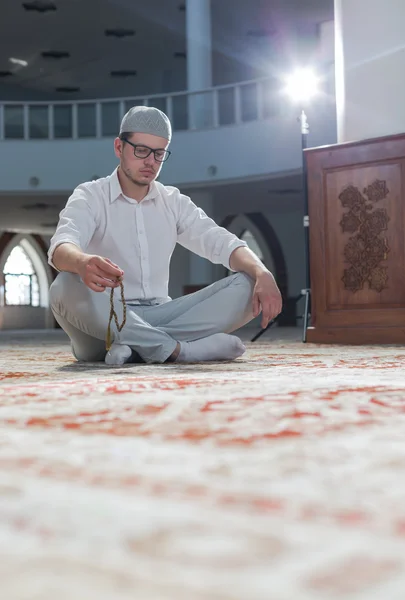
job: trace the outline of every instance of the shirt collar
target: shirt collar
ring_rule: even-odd
[[[118,166],[111,175],[110,178],[110,203],[112,203],[120,197],[121,195],[124,196],[119,180],[117,172],[118,170]],[[151,200],[157,198],[159,194],[158,186],[156,185],[156,181],[153,181],[150,186],[149,192],[148,193],[143,200]]]
[[[122,193],[121,185],[120,184],[117,173],[118,169],[118,166],[111,175],[110,178],[110,203],[113,203]]]

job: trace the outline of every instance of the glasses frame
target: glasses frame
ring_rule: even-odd
[[[134,156],[137,158],[141,159],[145,159],[149,157],[152,152],[154,154],[154,158],[156,162],[163,163],[167,161],[171,154],[171,151],[163,149],[153,149],[149,147],[144,144],[135,144],[130,141],[126,138],[122,136],[121,140],[127,143],[133,147],[134,151]],[[149,152],[146,156],[139,157],[136,153],[136,149],[139,147],[146,148],[150,151]],[[164,160],[159,160],[156,155],[157,152],[162,152],[163,150],[166,154]]]

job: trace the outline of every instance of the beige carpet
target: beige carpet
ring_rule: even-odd
[[[0,600],[384,600],[405,599],[405,351],[403,347],[318,347],[297,342],[297,330],[282,335],[276,330],[250,346],[244,358],[226,364],[107,367],[74,363],[61,333],[0,334]]]

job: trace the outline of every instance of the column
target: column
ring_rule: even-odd
[[[333,20],[323,22],[319,26],[319,41],[318,62],[322,65],[322,69],[326,77],[327,81],[326,91],[334,98],[335,96],[335,21]]]
[[[0,330],[1,330],[3,326],[4,316],[4,299],[5,285],[4,276],[2,272],[0,272]]]
[[[212,87],[212,54],[211,31],[211,0],[187,0],[186,7],[187,64],[187,77],[188,91],[197,91]],[[197,129],[213,126],[213,99],[212,94],[198,94],[189,97],[189,127]]]
[[[202,285],[211,284],[213,281],[213,264],[209,261],[193,253],[190,253],[189,268],[189,285]],[[213,218],[213,201],[212,194],[206,191],[190,192],[190,196],[193,202],[205,212],[209,217]]]
[[[338,142],[340,143],[401,133],[405,133],[405,31],[405,0],[335,0],[335,46],[336,68],[336,88],[338,131]]]

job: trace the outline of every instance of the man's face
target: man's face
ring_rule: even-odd
[[[169,144],[168,140],[153,135],[137,133],[126,137],[131,144],[118,138],[114,141],[115,154],[120,160],[120,168],[129,180],[138,185],[147,186],[158,177],[162,166],[162,162],[157,161],[153,152],[146,156],[150,149],[156,150],[157,158],[161,157]],[[137,146],[135,148],[130,144]]]

